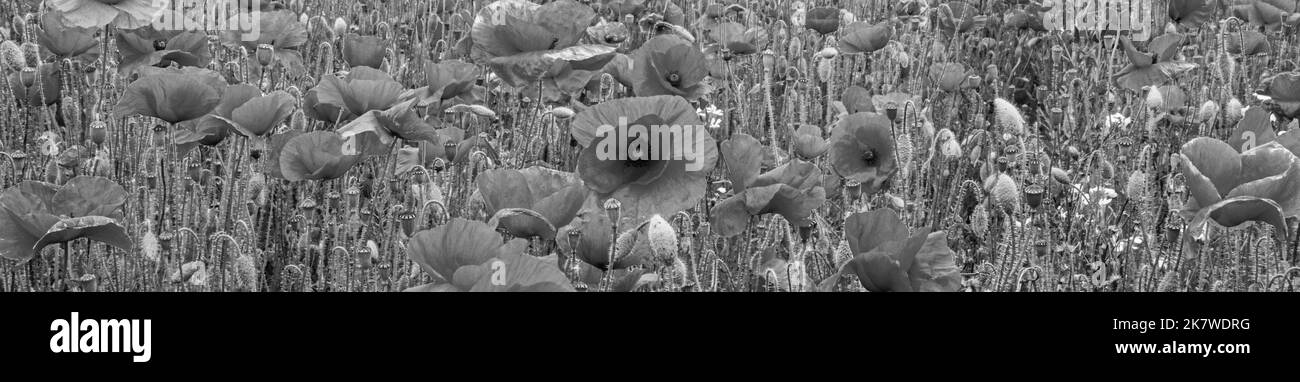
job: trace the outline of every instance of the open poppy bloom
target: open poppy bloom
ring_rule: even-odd
[[[1251,107],[1246,110],[1234,129],[1226,143],[1239,152],[1245,152],[1258,146],[1277,140],[1278,136],[1272,126],[1272,114],[1263,107]]]
[[[481,292],[498,291],[520,292],[524,291],[545,292],[573,291],[572,285],[556,264],[526,254],[527,240],[515,239],[503,244],[501,236],[491,227],[481,222],[455,218],[446,224],[416,233],[407,244],[406,252],[425,272],[437,281],[413,288],[407,291]],[[504,271],[504,279],[493,280],[493,273]]]
[[[166,10],[164,5],[169,4],[151,0],[52,0],[45,3],[53,9],[63,13],[71,25],[84,28],[98,28],[110,25],[123,29],[133,29],[149,25]]]
[[[25,68],[21,71],[9,74],[8,81],[13,95],[20,105],[35,105],[48,106],[61,102],[62,81],[61,76],[57,76],[55,64],[42,64],[35,68]]]
[[[820,7],[811,9],[807,12],[804,26],[823,35],[834,33],[839,29],[840,17],[840,13],[839,9],[826,7]]]
[[[982,28],[989,22],[989,18],[980,14],[977,8],[963,1],[950,1],[938,6],[934,16],[938,26],[942,30],[948,33],[964,33],[978,28]]]
[[[637,96],[676,95],[694,101],[712,89],[703,82],[708,73],[705,63],[704,54],[688,42],[674,36],[657,36],[646,42],[636,53],[636,62],[633,66],[636,72],[634,90]]]
[[[838,46],[839,53],[845,54],[868,53],[874,52],[887,46],[892,36],[893,30],[889,24],[884,22],[873,25],[860,21],[849,24],[845,29],[844,36],[839,39]]]
[[[1195,26],[1199,24],[1209,16],[1212,10],[1210,6],[1211,0],[1171,0],[1168,4],[1168,15],[1171,21],[1187,26]]]
[[[122,60],[118,67],[119,74],[129,74],[142,66],[151,66],[166,67],[174,63],[182,67],[205,67],[211,62],[212,57],[205,34],[195,31],[176,32],[172,31],[158,31],[151,27],[146,27],[117,34],[117,46],[122,55]]]
[[[766,173],[758,174],[764,147],[754,138],[745,134],[737,134],[721,144],[722,155],[727,164],[728,175],[737,192],[713,207],[710,215],[713,228],[725,238],[744,232],[751,217],[772,213],[781,214],[792,226],[805,227],[811,225],[810,215],[827,200],[825,190],[821,185],[821,174],[815,165],[795,159]]]
[[[475,85],[479,75],[479,69],[477,65],[457,60],[447,60],[436,63],[426,63],[424,69],[426,86],[410,90],[401,98],[406,99],[413,97],[418,98],[416,106],[423,107],[453,99],[460,98],[463,104],[477,102],[487,90],[483,87]]]
[[[67,21],[59,11],[45,13],[40,20],[40,28],[37,34],[37,38],[40,45],[56,57],[64,59],[74,59],[85,64],[90,64],[97,60],[102,53],[102,46],[95,35],[96,30],[91,28],[85,28],[67,25]]]
[[[844,107],[843,113],[852,114],[862,112],[876,112],[872,94],[866,89],[860,86],[854,85],[847,88],[841,96],[840,101]]]
[[[408,100],[393,106],[386,110],[375,110],[367,112],[336,130],[345,138],[352,141],[357,145],[357,152],[369,155],[387,155],[395,139],[400,139],[411,142],[420,141],[436,142],[437,138],[435,127],[427,122],[418,115],[413,108],[415,100]]]
[[[1232,15],[1239,19],[1246,20],[1254,24],[1274,29],[1279,27],[1284,23],[1289,23],[1293,28],[1295,22],[1290,16],[1300,11],[1300,3],[1295,0],[1252,0],[1250,1],[1240,1],[1230,7]]]
[[[576,174],[552,170],[541,167],[531,167],[523,170],[497,169],[480,174],[475,181],[480,195],[484,201],[490,221],[498,223],[494,228],[503,228],[513,236],[526,238],[535,236],[547,240],[555,238],[556,229],[569,224],[586,200],[587,190]]]
[[[361,36],[353,33],[349,33],[343,37],[342,48],[342,54],[345,62],[351,67],[365,66],[376,69],[382,69],[383,62],[387,52],[388,42],[376,36]]]
[[[694,109],[685,99],[675,96],[653,96],[615,99],[598,104],[577,114],[571,125],[572,137],[583,147],[577,163],[577,171],[588,187],[597,193],[601,200],[612,198],[621,202],[620,225],[641,223],[653,215],[668,216],[691,207],[704,196],[706,175],[713,169],[717,159],[716,145]]]
[[[966,88],[977,86],[979,85],[971,80],[971,74],[963,64],[954,62],[946,62],[944,63],[937,63],[931,66],[930,73],[931,80],[942,90],[948,92],[956,92]]]
[[[543,80],[557,89],[567,92],[581,89],[595,73],[601,70],[613,56],[616,48],[602,45],[577,45],[595,15],[591,8],[571,0],[562,0],[540,5],[523,0],[499,0],[485,6],[478,12],[471,29],[474,59],[489,66],[506,84],[516,87],[534,86]]]
[[[1184,36],[1180,34],[1166,34],[1153,38],[1148,45],[1149,53],[1138,51],[1129,39],[1121,37],[1121,43],[1131,63],[1115,75],[1116,84],[1129,90],[1140,90],[1146,86],[1157,86],[1165,84],[1175,76],[1196,67],[1196,64],[1179,61],[1173,61],[1184,41]]]
[[[795,153],[800,157],[806,160],[812,160],[826,153],[829,149],[829,142],[823,137],[821,128],[815,125],[807,124],[800,124],[798,128],[794,130],[792,135],[795,139],[794,146]]]
[[[333,75],[326,75],[321,78],[318,84],[307,92],[304,97],[304,112],[307,116],[324,122],[349,121],[370,111],[387,109],[398,103],[404,90],[403,86],[386,73],[369,67],[353,67],[343,79]]]
[[[1271,49],[1266,36],[1257,31],[1251,30],[1239,31],[1239,37],[1227,38],[1227,52],[1234,54],[1240,54],[1249,56],[1254,55],[1263,55],[1270,54]],[[1243,42],[1245,46],[1243,50]]]
[[[829,155],[833,170],[842,177],[862,184],[863,195],[871,195],[883,188],[884,184],[892,177],[897,170],[892,132],[892,123],[882,114],[865,112],[850,115],[840,120],[832,133]]]
[[[617,47],[630,38],[630,32],[625,24],[621,22],[613,22],[602,20],[597,23],[597,24],[587,28],[586,33],[589,38],[599,44],[613,47]]]
[[[725,52],[735,55],[745,55],[759,52],[769,43],[769,37],[767,31],[760,27],[746,28],[737,22],[727,22],[718,25],[709,31],[708,36],[720,46]]]
[[[169,69],[145,73],[127,87],[114,109],[115,117],[120,118],[135,115],[141,115],[157,118],[173,124],[197,119],[213,111],[220,102],[224,86],[218,87],[213,85],[224,83],[224,79],[217,73],[206,69],[184,68],[179,70]]]
[[[207,146],[215,146],[225,139],[236,128],[229,122],[233,117],[233,113],[235,109],[242,106],[250,100],[260,96],[261,92],[257,87],[247,84],[230,85],[224,91],[218,104],[210,114],[204,116],[195,122],[182,124],[173,133],[173,141],[178,147],[181,153],[185,153],[200,144]]]
[[[278,179],[287,179],[281,168],[280,160],[285,148],[290,140],[306,133],[300,130],[292,129],[285,132],[271,135],[269,140],[266,144],[266,160],[261,169],[265,173],[267,177]]]
[[[344,140],[339,134],[332,132],[317,131],[299,135],[288,140],[278,157],[281,173],[285,179],[292,181],[307,180],[327,180],[340,178],[360,160],[360,156],[344,154]]]
[[[230,125],[238,132],[247,137],[260,137],[269,134],[292,114],[296,105],[296,99],[286,91],[280,90],[266,95],[261,95],[252,98],[230,111],[230,117],[216,116]]]
[[[298,50],[301,46],[307,43],[307,29],[299,20],[298,16],[292,12],[287,10],[268,11],[260,12],[260,33],[255,41],[244,41],[242,37],[243,32],[235,30],[226,32],[223,36],[224,44],[232,48],[243,47],[251,56],[260,50],[270,49],[275,59],[271,66],[279,63],[288,69],[288,73],[296,78],[306,72],[301,54]],[[252,60],[251,64],[261,69],[260,60]],[[238,25],[236,20],[231,19],[231,25]]]
[[[894,210],[885,208],[851,215],[845,222],[845,235],[854,258],[842,266],[838,274],[822,282],[821,289],[825,290],[834,285],[844,273],[851,273],[857,276],[862,286],[871,292],[955,292],[961,288],[961,276],[955,262],[955,253],[948,247],[946,232],[940,231],[931,233],[929,228],[920,229],[909,237],[908,229]]]
[[[1258,96],[1266,97],[1272,105],[1276,105],[1277,113],[1292,118],[1300,118],[1300,72],[1289,72],[1275,75],[1264,81],[1263,90],[1259,92]]]
[[[0,193],[0,256],[13,260],[24,261],[36,255],[47,245],[67,242],[80,238],[103,242],[128,251],[132,244],[123,227],[117,223],[123,216],[122,208],[126,201],[127,194],[121,186],[105,177],[80,176],[70,180],[62,186],[35,181],[25,181]]]
[[[1282,235],[1288,233],[1284,218],[1300,216],[1300,159],[1280,143],[1272,142],[1253,148],[1240,154],[1225,142],[1213,138],[1201,137],[1187,142],[1176,157],[1180,171],[1184,175],[1190,196],[1180,212],[1189,222],[1189,238],[1202,240],[1208,220],[1212,219],[1225,227],[1234,227],[1248,221],[1261,221],[1277,226]]]

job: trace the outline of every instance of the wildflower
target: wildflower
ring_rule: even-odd
[[[838,274],[823,282],[823,289],[837,281],[841,275],[850,272],[857,276],[862,286],[871,292],[952,292],[960,289],[962,279],[955,263],[955,253],[948,248],[946,232],[940,231],[931,233],[928,228],[921,229],[909,236],[908,230],[894,210],[886,208],[855,214],[846,219],[845,234],[854,258],[842,267]]]

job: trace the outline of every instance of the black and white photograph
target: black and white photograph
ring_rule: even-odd
[[[25,333],[11,350],[52,362],[164,363],[181,359],[195,333],[247,342],[333,330],[340,338],[435,324],[481,303],[563,337],[590,330],[592,343],[673,323],[741,330],[725,322],[770,319],[745,332],[809,326],[848,332],[901,320],[918,343],[952,343],[947,351],[980,353],[979,338],[998,335],[1038,344],[1054,332],[1081,342],[1070,349],[1100,359],[1250,360],[1298,355],[1295,346],[1271,341],[1300,335],[1287,310],[1300,283],[1300,1],[1280,0],[12,0],[0,5],[0,238],[0,305],[6,307],[4,330]],[[595,314],[606,305],[634,305],[637,313]],[[513,297],[455,297],[445,292],[505,292]],[[947,292],[947,296],[891,297],[880,292]],[[203,332],[223,322],[257,329]],[[436,311],[411,320],[411,305]],[[286,323],[318,319],[320,328]]]

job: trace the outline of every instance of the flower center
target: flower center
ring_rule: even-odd
[[[671,85],[675,87],[680,86],[682,80],[680,74],[676,72],[672,72],[667,75],[666,79]]]
[[[153,48],[157,51],[159,51],[167,49],[168,43],[167,41],[162,39],[158,39],[153,41]]]
[[[863,153],[862,157],[865,162],[869,165],[874,166],[876,159],[876,153],[874,149],[869,149]]]

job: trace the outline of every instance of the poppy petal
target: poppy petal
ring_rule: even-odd
[[[1216,192],[1220,195],[1225,195],[1239,184],[1238,178],[1242,170],[1242,163],[1236,150],[1224,142],[1213,138],[1203,137],[1198,137],[1183,145],[1181,153],[1189,162],[1188,164],[1211,181]],[[1211,205],[1205,200],[1201,200],[1204,205]]]
[[[464,266],[482,264],[497,255],[502,243],[501,236],[491,227],[481,222],[455,218],[449,222],[429,230],[421,231],[412,236],[407,245],[406,253],[430,275],[451,282],[458,269]]]
[[[121,185],[107,178],[92,176],[79,176],[70,180],[62,186],[54,196],[49,210],[55,214],[73,217],[90,216],[102,216],[112,219],[121,219],[123,215],[122,207],[126,204],[127,193]]]
[[[285,145],[279,157],[281,172],[285,179],[290,181],[334,179],[342,176],[361,159],[356,155],[346,155],[342,154],[343,139],[339,134],[332,132],[317,131],[300,135],[289,140]]]
[[[845,235],[852,253],[866,253],[888,242],[901,241],[908,239],[907,228],[900,219],[898,213],[888,207],[850,215],[845,221]]]
[[[251,99],[232,111],[230,120],[235,128],[242,134],[249,137],[264,136],[274,131],[294,110],[296,103],[292,95],[285,91],[281,90],[267,95]]]
[[[734,135],[720,145],[721,155],[727,166],[726,173],[734,188],[738,190],[744,190],[759,176],[764,147],[758,140],[747,134],[740,133]]]
[[[305,133],[300,130],[290,130],[283,133],[272,135],[267,146],[268,156],[263,169],[269,177],[281,179],[285,178],[281,170],[280,158],[284,148],[290,140]]]
[[[1280,237],[1286,239],[1289,235],[1283,212],[1277,203],[1268,199],[1250,196],[1243,196],[1227,199],[1204,208],[1189,224],[1187,238],[1202,241],[1207,240],[1208,223],[1211,218],[1224,227],[1235,227],[1250,221],[1256,221],[1273,225]]]
[[[132,247],[132,242],[125,229],[113,219],[101,216],[84,216],[59,220],[34,244],[33,249],[37,254],[45,247],[51,244],[64,243],[83,238],[111,245],[121,250],[130,251]]]
[[[922,292],[957,292],[962,286],[962,277],[959,269],[955,262],[955,254],[948,246],[947,234],[943,231],[926,234],[923,246],[917,250],[914,263],[907,271],[914,290]]]
[[[470,290],[472,292],[549,292],[574,291],[568,278],[555,264],[533,256],[522,253],[504,253],[499,256],[487,262],[487,267],[490,271],[480,277]],[[494,272],[500,272],[504,273],[503,277],[495,277]]]

